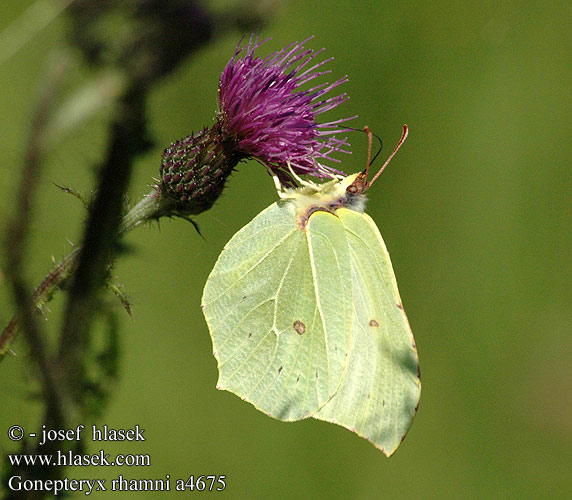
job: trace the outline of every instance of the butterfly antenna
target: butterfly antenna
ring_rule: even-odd
[[[383,148],[383,144],[382,140],[379,136],[379,135],[372,133],[373,137],[375,137],[379,143],[379,147],[377,151],[371,160],[370,165],[372,165],[376,160],[380,154]]]
[[[372,136],[376,138],[379,143],[379,147],[377,151],[373,157],[367,164],[372,165],[380,154],[383,148],[383,143],[381,138],[376,134],[371,132],[368,126],[366,132],[366,127],[363,128],[365,129],[359,129],[351,127],[343,127],[342,131],[354,131],[368,134],[368,137],[370,132]]]
[[[375,175],[372,180],[367,182],[367,187],[371,186],[375,181],[381,174],[391,161],[397,152],[405,141],[408,135],[408,129],[407,125],[403,125],[403,132],[401,138],[391,154],[388,158],[384,164]],[[369,154],[368,156],[368,169],[369,167]]]
[[[367,163],[366,168],[364,173],[365,175],[365,179],[367,179],[369,174],[369,170],[371,163],[371,155],[372,149],[373,135],[371,131],[367,125],[365,127],[364,125],[364,130],[367,135],[368,141],[368,148]]]

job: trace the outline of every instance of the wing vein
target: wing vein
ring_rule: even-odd
[[[261,255],[260,259],[256,262],[240,276],[233,278],[231,285],[221,292],[218,296],[203,304],[206,307],[217,301],[222,297],[229,291],[235,287],[251,272],[255,269],[267,259],[274,251],[278,250],[280,246],[296,233],[296,230],[292,230],[292,231],[288,233],[281,239],[269,249]],[[217,278],[221,273],[215,274],[210,274],[209,279]]]
[[[328,337],[326,329],[320,296],[319,288],[317,280],[317,271],[315,263],[312,242],[311,238],[307,236],[308,246],[310,258],[310,264],[312,272],[312,281],[314,285],[315,294],[316,298],[316,305],[319,315],[320,319],[323,329],[323,333],[325,345],[326,355],[327,379],[329,383],[330,378],[330,363],[328,345]]]

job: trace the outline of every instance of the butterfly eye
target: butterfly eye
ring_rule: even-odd
[[[367,181],[367,173],[361,171],[356,177],[354,181],[346,188],[346,192],[351,195],[355,195],[364,193],[369,185]]]

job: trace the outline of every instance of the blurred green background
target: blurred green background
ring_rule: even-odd
[[[274,421],[231,394],[215,390],[218,371],[199,303],[204,283],[226,240],[277,197],[270,179],[258,164],[241,164],[215,208],[197,218],[204,240],[185,221],[169,220],[134,231],[126,240],[134,251],[121,259],[113,272],[133,302],[134,320],[121,314],[123,356],[120,379],[99,425],[117,428],[144,427],[147,442],[104,445],[107,453],[149,453],[153,464],[147,468],[72,468],[68,476],[79,478],[184,478],[206,474],[226,475],[227,489],[216,498],[253,499],[572,498],[572,141],[572,5],[569,1],[437,2],[336,2],[291,0],[278,7],[262,35],[274,38],[260,49],[261,56],[314,34],[311,48],[326,47],[334,79],[347,73],[350,99],[337,113],[338,117],[358,114],[357,127],[366,124],[384,139],[386,155],[398,139],[404,122],[411,128],[407,143],[369,194],[368,213],[375,219],[387,243],[420,354],[423,389],[418,415],[408,436],[391,460],[365,441],[340,427],[312,420],[288,424]],[[61,257],[81,235],[84,211],[80,203],[51,184],[66,184],[86,193],[93,185],[93,168],[104,152],[108,114],[105,110],[50,149],[40,183],[27,262],[29,279],[37,283],[51,266],[51,256]],[[218,76],[241,35],[229,33],[204,49],[155,87],[147,117],[158,147],[137,162],[130,191],[133,201],[145,194],[157,173],[162,149],[172,141],[213,122]],[[14,36],[3,36],[0,48],[0,221],[12,214],[22,154],[38,92],[54,50],[66,40],[66,17],[60,16],[7,59]],[[15,450],[5,435],[9,425],[37,426],[39,406],[29,397],[30,372],[24,355],[0,363],[0,450]],[[0,29],[4,30],[33,3],[28,0],[3,0],[0,6]],[[346,172],[356,172],[365,166],[366,140],[360,133],[351,137],[353,154],[342,163]],[[0,282],[0,319],[6,324],[14,307],[5,281]],[[91,72],[81,65],[71,76],[69,92],[89,80]],[[165,498],[166,493],[123,493],[122,498]],[[58,326],[59,296],[45,326]],[[94,442],[89,449],[93,454],[103,447]],[[218,1],[215,7],[222,12],[227,3]]]

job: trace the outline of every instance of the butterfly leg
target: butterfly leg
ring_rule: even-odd
[[[278,177],[275,173],[269,166],[264,163],[263,164],[266,168],[271,176],[274,182],[278,197],[282,199],[287,197],[284,187],[281,183]]]
[[[294,171],[289,161],[287,161],[287,165],[290,172],[290,173],[296,182],[297,182],[302,186],[313,189],[313,190],[317,191],[319,190],[317,184],[314,183],[310,181],[307,181],[299,177]]]

